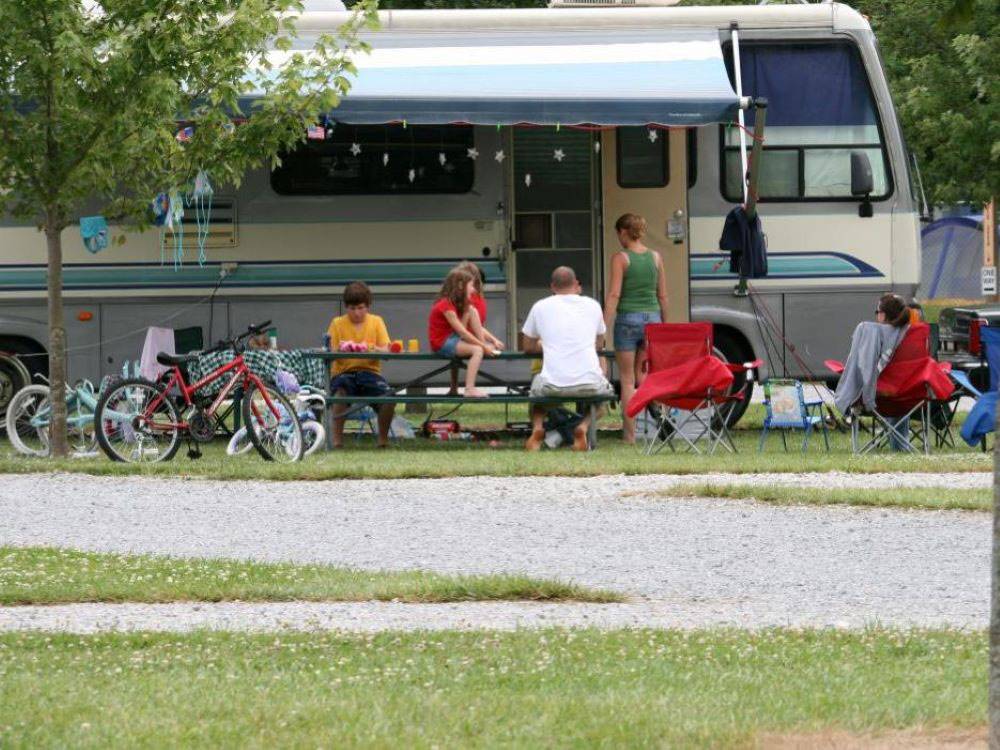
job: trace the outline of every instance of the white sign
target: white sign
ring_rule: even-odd
[[[983,296],[997,295],[997,269],[993,266],[983,266],[981,269],[981,292]]]

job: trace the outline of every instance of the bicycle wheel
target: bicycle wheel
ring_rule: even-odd
[[[23,455],[44,457],[48,456],[50,451],[49,436],[50,391],[48,387],[43,385],[29,385],[19,390],[8,403],[5,421],[8,438],[16,451]]]
[[[227,446],[227,455],[233,456],[236,455],[243,455],[253,448],[253,445],[249,438],[245,427],[242,427],[234,433]]]
[[[304,451],[304,443],[301,422],[287,398],[275,389],[266,386],[262,389],[252,385],[247,389],[243,399],[242,410],[243,419],[250,438],[259,453],[265,460],[283,463],[291,463],[301,459]]]
[[[139,377],[115,382],[106,390],[97,403],[95,421],[98,445],[112,461],[131,463],[151,463],[170,460],[175,454],[180,444],[181,437],[176,407],[167,395],[154,383]]]
[[[302,427],[305,446],[304,456],[311,455],[318,450],[325,440],[326,435],[325,428],[317,421],[310,419],[302,422]]]

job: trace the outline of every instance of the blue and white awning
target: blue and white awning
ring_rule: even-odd
[[[414,33],[377,32],[371,36],[372,53],[355,57],[358,74],[334,116],[340,121],[363,124],[403,121],[425,124],[465,123],[487,125],[528,123],[544,125],[573,124],[690,126],[732,120],[739,104],[728,78],[716,29],[696,29],[640,32],[609,29],[605,31],[554,29],[512,32]]]

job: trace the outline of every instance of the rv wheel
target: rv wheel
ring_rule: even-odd
[[[735,363],[751,361],[754,357],[747,344],[737,335],[725,329],[716,327],[714,331],[714,347],[716,355],[727,362]],[[731,402],[723,407],[721,411],[730,427],[734,426],[745,413],[749,405],[752,393],[748,393],[743,400]],[[743,388],[745,381],[745,374],[736,374],[732,387],[732,392],[736,392]]]
[[[7,409],[15,394],[30,383],[30,374],[23,364],[14,355],[4,352],[0,352],[0,430],[4,423],[3,418],[6,414]]]

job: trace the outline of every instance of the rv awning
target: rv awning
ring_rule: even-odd
[[[663,31],[551,29],[513,32],[413,33],[378,32],[370,36],[371,53],[356,56],[358,75],[333,116],[340,121],[361,124],[407,121],[421,124],[465,123],[487,125],[528,123],[544,125],[572,124],[689,126],[732,120],[740,104],[728,78],[716,29],[695,29]]]

